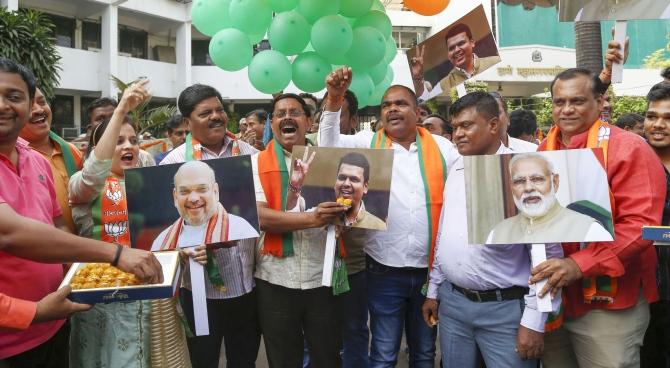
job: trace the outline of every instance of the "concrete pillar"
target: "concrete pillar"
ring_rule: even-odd
[[[17,11],[19,8],[19,4],[18,0],[0,0],[0,6],[3,7],[7,8],[8,11]]]
[[[74,116],[74,127],[77,128],[81,133],[81,123],[82,119],[81,112],[81,95],[75,95],[74,98],[73,108]]]
[[[118,6],[114,5],[109,5],[102,11],[101,24],[102,51],[100,57],[100,79],[101,93],[103,97],[111,97],[116,98],[117,90],[111,77],[113,75],[118,77]]]
[[[183,22],[178,26],[176,34],[176,46],[175,48],[177,68],[176,82],[175,86],[177,90],[175,96],[179,94],[184,89],[192,84],[191,41],[191,24],[189,20],[188,22]]]

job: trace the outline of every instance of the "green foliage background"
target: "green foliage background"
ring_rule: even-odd
[[[10,12],[5,8],[0,8],[0,56],[11,59],[24,65],[34,73],[38,84],[47,99],[52,99],[54,95],[54,90],[58,83],[60,70],[59,63],[61,57],[57,52],[53,29],[54,25],[48,17],[39,11],[28,9],[20,9],[16,12]]]

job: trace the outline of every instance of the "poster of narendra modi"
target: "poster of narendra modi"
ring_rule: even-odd
[[[613,241],[614,233],[607,177],[603,162],[602,148],[590,149],[568,150],[464,157],[468,230],[468,240],[470,244],[534,244],[560,242],[580,242]]]
[[[125,171],[125,179],[132,245],[138,248],[150,250],[163,250],[203,245],[223,244],[225,246],[235,246],[235,240],[259,237],[259,226],[250,157],[247,155],[234,157],[131,169]]]

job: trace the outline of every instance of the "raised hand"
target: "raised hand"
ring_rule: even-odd
[[[303,183],[306,176],[309,170],[311,164],[315,157],[316,151],[309,155],[309,147],[306,147],[304,151],[302,159],[297,159],[294,161],[293,168],[290,181],[290,185],[294,188],[298,189],[302,188]]]
[[[418,46],[417,44],[416,49],[415,56],[411,58],[410,63],[410,69],[416,93],[420,96],[423,92],[424,70],[424,63],[425,45]]]
[[[144,78],[132,84],[125,89],[119,104],[126,112],[131,111],[138,107],[142,103],[150,99],[151,95],[146,88],[146,86],[149,82],[149,79]]]
[[[326,86],[328,95],[326,101],[325,99],[324,108],[328,111],[338,111],[341,107],[345,94],[351,83],[352,79],[352,69],[349,67],[342,67],[337,69],[329,74],[326,79]]]

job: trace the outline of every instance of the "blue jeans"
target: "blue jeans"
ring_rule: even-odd
[[[368,302],[370,313],[370,326],[372,336],[370,358],[370,368],[391,368],[396,367],[403,329],[406,325],[407,342],[409,347],[411,368],[434,368],[436,330],[425,323],[422,317],[421,310],[425,297],[421,292],[422,286],[426,282],[427,274],[427,268],[396,268],[383,265],[367,256],[367,264]]]
[[[533,368],[537,367],[537,360],[522,360],[515,351],[518,329],[524,307],[524,299],[496,302],[473,302],[454,289],[450,283],[445,281],[439,289],[439,321],[440,343],[444,368],[472,368],[477,367],[477,347],[479,347],[487,367],[510,367]]]
[[[369,339],[368,316],[368,306],[366,272],[362,271],[348,276],[350,291],[339,296],[338,307],[342,323],[343,343],[343,348],[342,363],[343,368],[368,368],[369,364]]]

